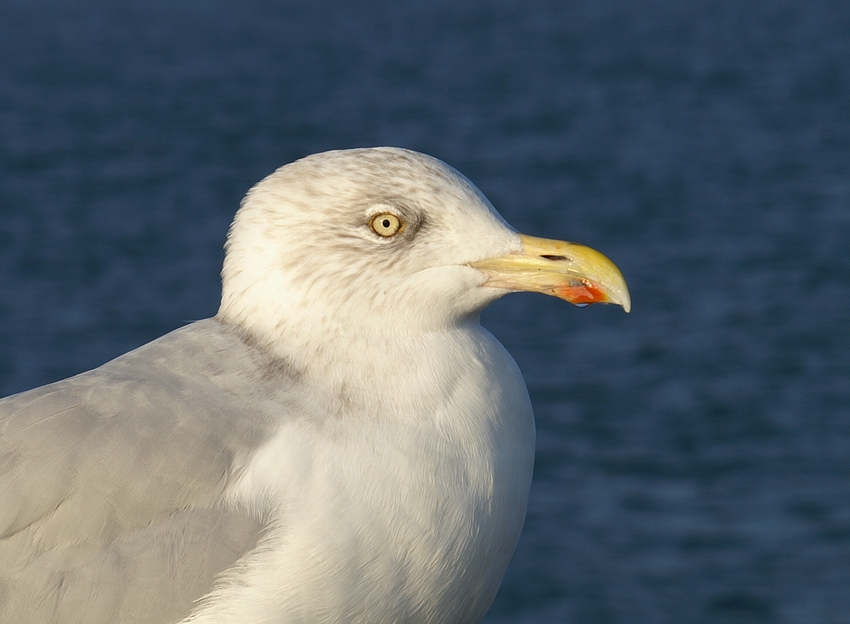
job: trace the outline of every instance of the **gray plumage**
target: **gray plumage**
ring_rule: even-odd
[[[287,391],[291,384],[287,369],[247,342],[231,327],[212,319],[186,326],[88,373],[0,400],[0,618],[1,622],[100,622],[107,613],[112,622],[169,622],[185,616],[198,598],[210,591],[215,577],[253,548],[261,537],[262,520],[247,510],[235,510],[217,504],[241,459],[270,436],[276,421],[264,406],[290,404],[294,414],[300,409]],[[266,399],[253,401],[245,395],[245,388]]]

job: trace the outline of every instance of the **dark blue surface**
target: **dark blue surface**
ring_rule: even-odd
[[[632,288],[634,312],[596,307],[580,310],[544,296],[516,295],[491,306],[483,321],[505,342],[525,372],[538,416],[538,462],[526,530],[487,623],[850,622],[850,85],[850,4],[841,1],[663,2],[556,1],[372,3],[288,2],[7,2],[0,3],[0,395],[79,373],[217,308],[221,247],[229,221],[248,187],[281,164],[324,149],[384,144],[415,148],[448,161],[475,181],[514,226],[531,234],[575,240],[598,248],[620,265]]]

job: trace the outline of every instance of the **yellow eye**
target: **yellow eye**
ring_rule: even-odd
[[[402,221],[395,215],[391,213],[380,213],[372,217],[370,224],[372,231],[383,237],[391,237],[398,233],[403,227]]]

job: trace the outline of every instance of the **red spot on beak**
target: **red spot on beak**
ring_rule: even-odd
[[[554,289],[555,294],[573,304],[582,304],[603,303],[608,301],[608,297],[596,284],[589,280],[585,279],[580,279],[578,284],[572,284],[568,286],[558,287]]]

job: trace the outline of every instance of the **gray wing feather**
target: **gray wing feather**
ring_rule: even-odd
[[[262,519],[221,504],[222,495],[249,454],[270,437],[287,409],[287,392],[293,383],[287,369],[241,339],[231,328],[212,319],[189,325],[90,372],[0,401],[0,622],[170,622],[186,615],[195,601],[211,589],[216,576],[256,546],[262,529]]]

